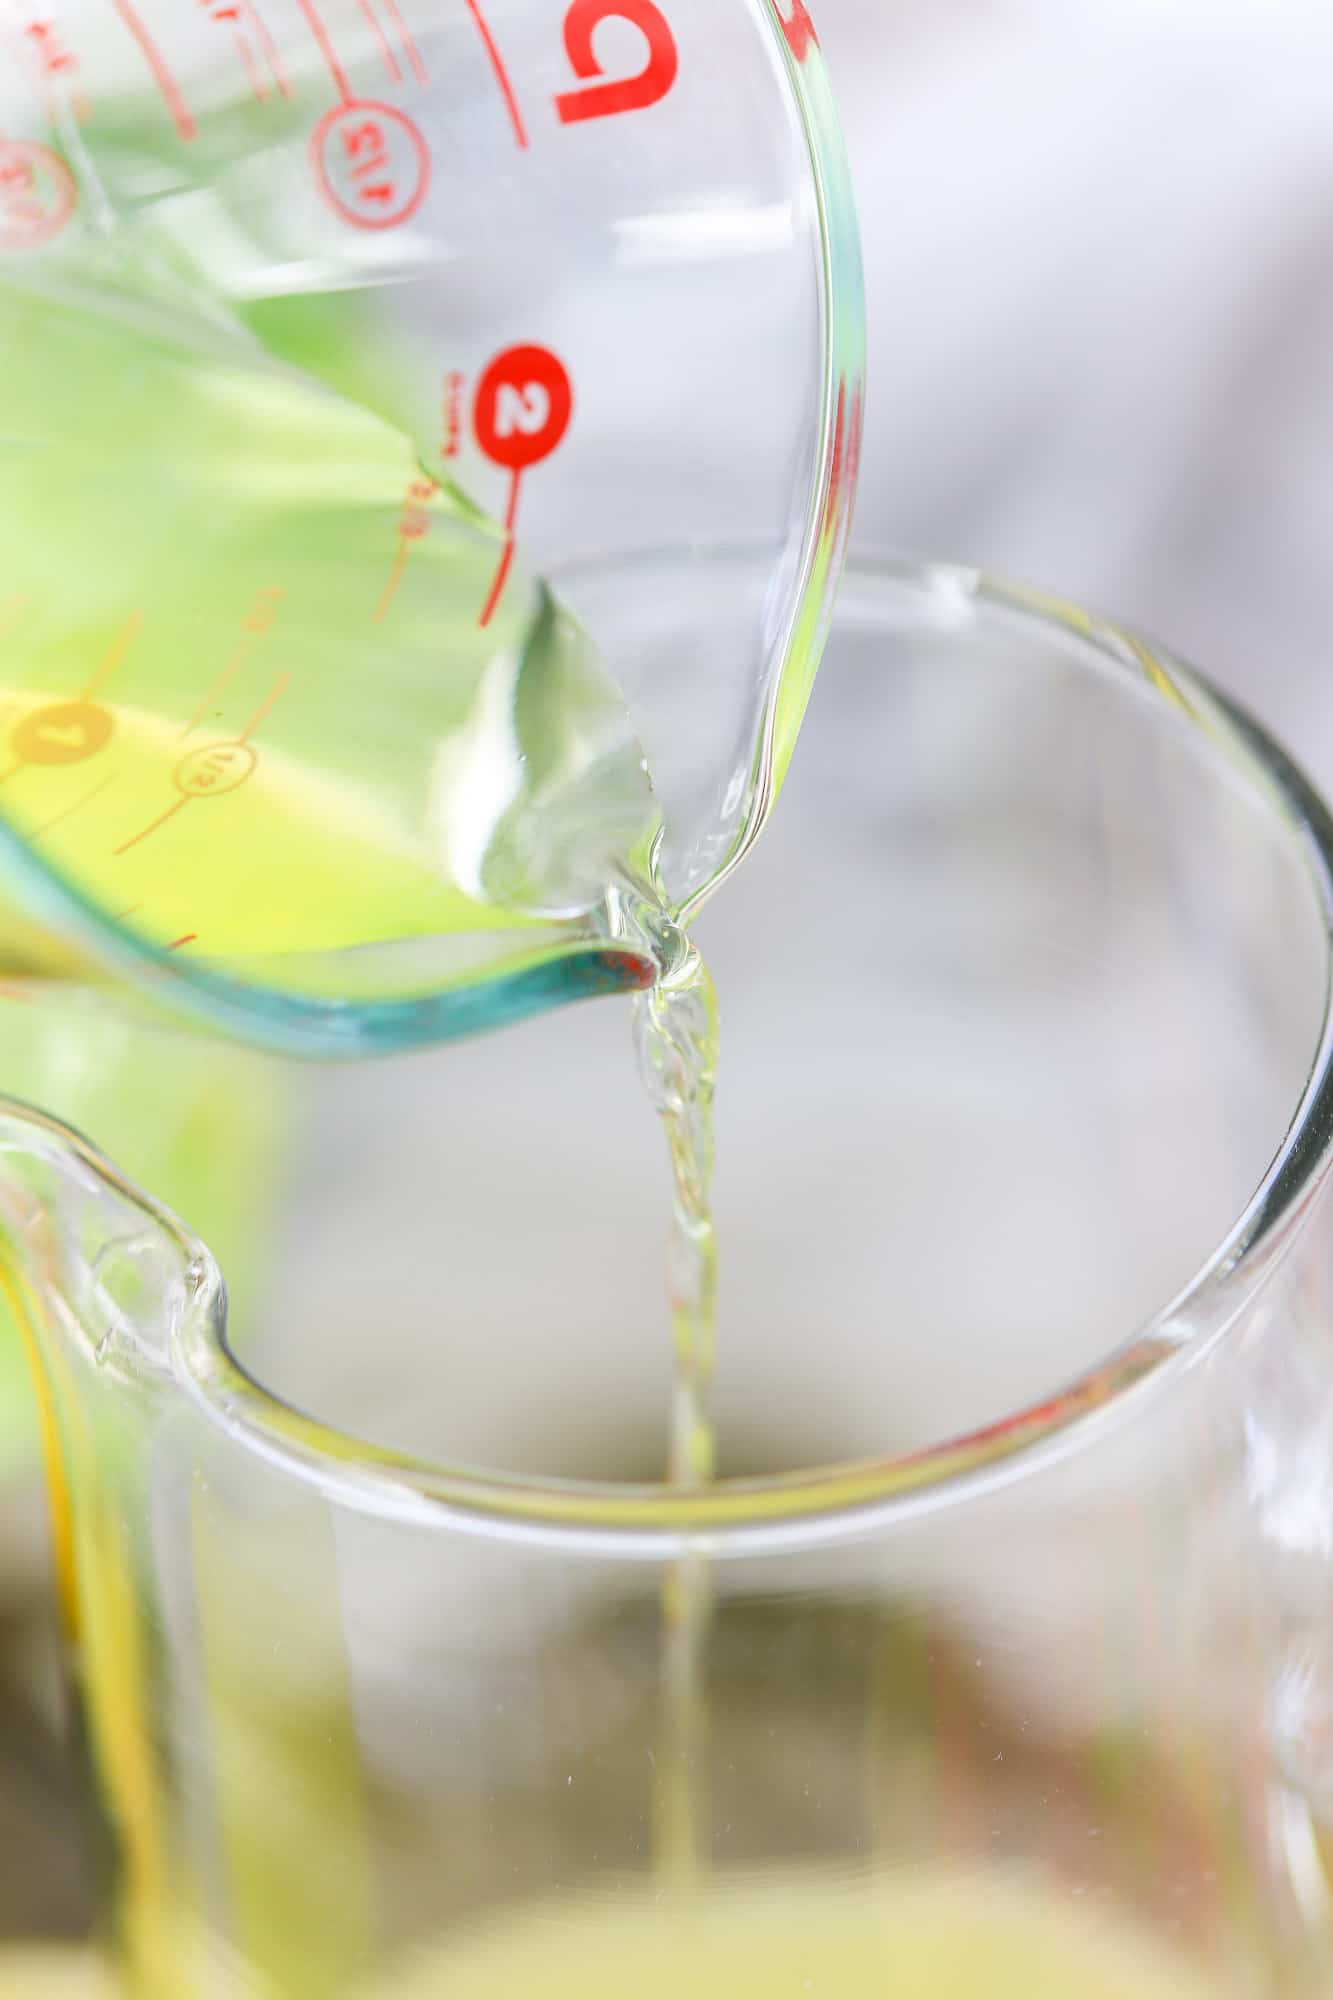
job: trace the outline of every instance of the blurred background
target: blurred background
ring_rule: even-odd
[[[868,278],[870,384],[857,542],[984,566],[1113,613],[1205,668],[1291,743],[1316,779],[1333,786],[1333,680],[1326,660],[1333,582],[1333,14],[1313,0],[856,0],[821,0],[813,9],[838,90],[857,182]],[[533,1078],[588,1073],[627,1040],[624,1017],[588,1019],[526,1029],[513,1045],[435,1058],[429,1084],[408,1064],[342,1082],[304,1140],[311,1193],[294,1226],[306,1246],[298,1284],[317,1274],[320,1311],[354,1338],[374,1300],[358,1288],[359,1189],[342,1170],[375,1120],[398,1119],[400,1185],[385,1179],[380,1230],[449,1151],[489,1136],[465,1176],[502,1228],[505,1160],[548,1125],[565,1133],[569,1182],[607,1205],[602,1284],[611,1297],[659,1269],[664,1173],[641,1103],[618,1099],[613,1171],[597,1119],[571,1137],[559,1101],[534,1098]],[[0,1553],[0,1935],[15,1939],[78,1935],[91,1906],[76,1837],[80,1787],[62,1750],[40,1505],[21,1443],[12,1446]],[[76,1117],[66,1053],[40,1048],[12,1009],[0,1024],[0,1085]],[[755,938],[772,928],[782,889],[780,828],[717,937]],[[201,1164],[187,1134],[173,1136],[175,1185],[156,1184],[187,1213]],[[8,1370],[0,1436],[24,1436],[22,1377]],[[78,1117],[112,1153],[121,1153],[111,1099]],[[857,1082],[850,1069],[839,1088],[810,1091],[833,1120]],[[0,1993],[25,1992],[18,1958],[0,1969]],[[163,1145],[171,1119],[170,1090],[152,1128]],[[248,1219],[237,1209],[221,1226],[244,1242]],[[537,1257],[528,1284],[540,1306],[546,1271]]]
[[[1288,737],[1325,784],[1333,774],[1333,681],[1328,672],[1333,443],[1333,16],[1311,0],[826,0],[817,12],[852,151],[867,265],[871,387],[857,526],[859,539],[985,565],[1115,613],[1201,665]]]

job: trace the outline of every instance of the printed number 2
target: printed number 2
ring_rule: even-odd
[[[642,70],[629,77],[588,82],[582,89],[555,97],[561,123],[568,124],[646,108],[663,99],[673,87],[678,71],[678,52],[671,28],[654,0],[575,0],[565,18],[564,35],[569,60],[575,75],[582,79],[600,79],[604,76],[593,49],[593,33],[602,22],[614,18],[627,20],[641,32],[647,42],[648,60]]]
[[[520,435],[530,437],[538,435],[546,428],[552,414],[552,399],[548,390],[539,382],[532,382],[521,388],[504,383],[496,394],[494,427],[498,436],[504,438]]]

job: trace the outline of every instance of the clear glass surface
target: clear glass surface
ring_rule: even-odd
[[[725,1010],[719,1129],[721,1484],[689,1495],[663,1487],[670,1365],[660,1256],[667,1176],[632,1072],[625,1009],[607,1003],[453,1053],[299,1075],[255,1057],[255,1090],[288,1092],[287,1150],[230,1324],[217,1271],[195,1240],[62,1129],[15,1107],[0,1130],[4,1271],[44,1380],[65,1601],[114,1857],[108,1920],[128,1995],[409,1996],[876,2000],[1054,1994],[1308,2000],[1329,1990],[1332,1363],[1329,1352],[1329,820],[1289,762],[1191,672],[1114,627],[964,572],[863,566],[850,572],[804,750],[768,839],[701,926]],[[630,645],[650,602],[667,637],[755,584],[748,558],[636,565],[583,579]],[[682,1650],[682,1605],[711,1607]]]
[[[694,904],[745,850],[781,781],[821,649],[847,534],[859,436],[864,315],[853,203],[827,78],[806,9],[764,0],[575,0],[564,9],[494,0],[422,10],[411,0],[78,1],[56,19],[15,17],[15,59],[0,81],[0,336],[6,341],[0,626],[13,667],[0,694],[0,890],[7,892],[6,956],[64,971],[72,953],[106,961],[250,1036],[305,1050],[412,1046],[642,980],[644,964],[608,942],[594,895],[473,908],[442,813],[465,789],[449,773],[471,753],[470,797],[504,792],[505,760],[531,758],[533,722],[504,716],[514,659],[533,664],[545,601],[534,579],[572,561],[672,544],[765,543],[769,569],[743,628],[692,636],[713,664],[688,717],[652,683],[631,685],[594,631],[651,770],[667,828],[656,866],[671,905]]]

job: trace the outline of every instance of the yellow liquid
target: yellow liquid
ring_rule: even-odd
[[[100,292],[47,267],[5,275],[0,308],[0,813],[58,886],[138,944],[224,969],[253,987],[365,1000],[435,991],[606,944],[597,920],[612,874],[641,867],[657,821],[642,757],[620,697],[580,630],[514,561],[501,531],[421,471],[411,441],[377,416],[265,357],[242,331],[192,316],[158,272],[134,297],[113,285]],[[78,933],[79,907],[43,905],[31,930],[5,920],[5,961],[64,972],[42,948],[42,923]]]
[[[489,1929],[422,1958],[409,1969],[369,1988],[364,2000],[1206,2000],[1224,1990],[1121,1923],[1023,1884],[924,1870],[857,1884],[795,1876],[729,1888],[716,1879],[698,1894],[659,1896],[629,1884],[595,1904],[571,1901],[498,1917]]]

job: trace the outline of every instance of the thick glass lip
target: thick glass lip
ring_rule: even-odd
[[[818,1545],[872,1530],[881,1533],[929,1510],[955,1506],[1037,1471],[1121,1420],[1215,1346],[1288,1246],[1333,1158],[1333,1021],[1327,971],[1321,1028],[1307,1083],[1278,1155],[1235,1227],[1172,1302],[1124,1341],[1099,1367],[997,1424],[909,1454],[682,1491],[662,1485],[618,1486],[509,1477],[382,1450],[330,1429],[265,1391],[226,1346],[225,1288],[210,1261],[174,1222],[181,1249],[192,1257],[193,1295],[174,1332],[174,1363],[188,1393],[238,1444],[347,1506],[401,1520],[599,1554],[661,1558],[688,1545],[718,1557]],[[1096,652],[1098,664],[1193,726],[1285,824],[1333,935],[1333,819],[1308,781],[1261,727],[1196,674],[1117,626],[1061,602],[950,567],[862,561],[849,565],[845,587],[853,604],[864,592],[914,593],[938,612],[942,601],[1002,610],[1012,620],[1062,626]]]

